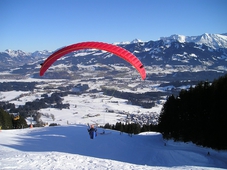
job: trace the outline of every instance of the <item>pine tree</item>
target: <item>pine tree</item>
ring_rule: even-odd
[[[0,110],[0,123],[1,129],[12,129],[13,128],[12,119],[12,117],[8,114],[10,113],[5,112],[1,107]]]

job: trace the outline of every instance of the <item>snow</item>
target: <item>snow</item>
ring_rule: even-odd
[[[227,37],[226,35],[216,34],[212,34],[204,33],[204,34],[197,36],[192,36],[176,35],[177,34],[172,35],[169,37],[161,37],[160,39],[166,42],[164,43],[167,44],[167,45],[173,41],[178,41],[182,43],[189,42],[193,42],[200,45],[204,44],[212,48],[213,49],[226,48],[227,46]]]
[[[120,134],[118,131],[109,130],[105,130],[105,135],[98,134],[98,136],[93,140],[89,138],[87,131],[87,126],[78,124],[74,125],[70,125],[49,127],[20,129],[14,130],[1,130],[0,135],[0,169],[78,169],[96,169],[100,170],[125,169],[148,170],[152,169],[156,170],[177,169],[182,169],[186,170],[193,169],[199,170],[214,169],[227,169],[227,151],[217,151],[207,148],[199,147],[189,143],[175,142],[171,140],[167,141],[163,140],[161,134],[154,132],[145,132],[131,137],[125,133]],[[98,128],[99,133],[103,132],[103,129]],[[206,154],[210,151],[210,155]]]
[[[60,124],[57,126],[50,126],[46,127],[5,130],[0,130],[0,169],[12,169],[17,170],[26,169],[66,169],[87,170],[91,169],[104,170],[126,169],[145,170],[152,169],[156,170],[179,169],[187,170],[191,169],[200,170],[227,169],[227,151],[216,151],[209,148],[200,147],[190,143],[175,142],[171,140],[164,140],[161,134],[154,132],[145,132],[138,135],[132,135],[132,137],[125,133],[120,134],[120,132],[111,130],[105,130],[105,135],[101,135],[104,129],[98,128],[98,136],[93,140],[90,139],[87,132],[87,123],[92,124],[104,125],[106,123],[114,124],[120,120],[125,120],[127,113],[136,115],[153,113],[156,114],[161,111],[164,100],[160,100],[156,105],[150,109],[146,109],[136,106],[127,104],[126,100],[112,97],[106,96],[101,93],[87,94],[79,95],[71,95],[65,96],[63,102],[70,104],[70,109],[61,109],[49,108],[38,110],[43,114],[41,118],[43,122]],[[28,101],[32,101],[46,93],[42,91],[41,85],[39,85],[40,91],[37,90],[33,92],[25,91],[20,91],[0,92],[0,101],[9,101],[17,106],[23,105]],[[158,83],[149,86],[156,91],[171,87],[166,87],[160,88]],[[52,80],[47,83],[58,85],[65,82],[57,80]],[[38,79],[30,79],[23,81],[38,81]],[[105,110],[114,110],[114,114]],[[27,118],[27,122],[31,123],[31,118]],[[52,114],[54,115],[54,119],[50,115]],[[210,155],[206,155],[209,151]]]
[[[45,108],[38,111],[44,115],[41,118],[42,122],[55,123],[63,125],[72,124],[85,124],[89,122],[104,126],[106,123],[115,124],[121,120],[121,121],[125,120],[128,113],[136,115],[141,114],[151,114],[158,115],[161,110],[162,106],[160,103],[150,109],[141,108],[141,107],[133,105],[126,105],[127,100],[106,96],[101,94],[97,94],[91,97],[89,94],[84,94],[82,95],[69,95],[64,97],[63,103],[67,103],[70,105],[70,109],[64,109],[60,110],[55,108]],[[47,115],[54,115],[54,120]],[[111,111],[113,110],[113,112],[107,112],[108,110]],[[156,119],[152,121],[157,121]],[[13,103],[16,104],[16,102]]]
[[[136,38],[137,39],[135,39],[131,41],[118,42],[112,43],[115,45],[121,45],[132,44],[137,43],[141,43],[145,42],[141,40]]]
[[[0,101],[9,101],[14,99],[24,94],[28,93],[30,92],[16,91],[8,91],[6,92],[0,92]]]

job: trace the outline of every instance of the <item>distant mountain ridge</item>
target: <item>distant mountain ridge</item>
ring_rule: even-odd
[[[188,43],[193,42],[197,44],[204,44],[213,48],[227,48],[227,33],[219,34],[214,34],[204,33],[204,34],[197,36],[189,36],[174,34],[168,37],[160,37],[160,40],[162,40],[166,43],[174,42],[178,41],[182,43]],[[139,39],[135,39],[130,42],[126,42],[114,43],[115,44],[120,44],[118,45],[125,44],[129,44],[145,42]]]
[[[201,45],[203,44],[208,46],[214,49],[223,48],[227,48],[227,33],[223,34],[210,34],[206,33],[199,36],[192,36],[176,35],[172,35],[169,37],[161,37],[161,40],[164,40],[165,42],[174,41],[178,41],[182,43],[189,42],[187,43],[193,42],[197,44]]]
[[[186,72],[184,71],[193,72],[204,71],[227,72],[227,33],[223,34],[210,34],[206,33],[199,36],[172,35],[169,37],[161,37],[160,40],[144,42],[138,39],[136,39],[130,42],[114,43],[133,53],[140,59],[147,69],[159,69],[157,68],[169,69],[174,72]],[[20,50],[7,50],[4,52],[0,52],[1,63],[0,64],[0,71],[7,71],[11,70],[11,73],[22,74],[37,74],[39,71],[40,65],[47,57],[53,53],[52,51],[36,51],[32,53],[27,53]],[[84,50],[82,55],[77,52],[70,53],[65,57],[55,63],[55,65],[59,65],[59,67],[66,66],[65,71],[72,72],[78,69],[78,64],[83,65],[94,65],[98,63],[101,63],[105,65],[118,64],[128,64],[118,57],[115,57],[113,62],[113,55],[100,50]],[[152,76],[151,72],[147,77]],[[160,74],[162,73],[160,72],[152,74]],[[101,70],[100,64],[99,66]]]
[[[166,42],[171,42],[178,41],[182,43],[188,42],[187,43],[193,42],[197,44],[204,44],[211,47],[220,48],[227,48],[227,33],[219,34],[214,34],[204,33],[204,34],[197,36],[189,36],[174,34],[168,37],[160,37],[160,40],[162,40]],[[50,55],[53,51],[44,50],[32,52],[33,53],[28,53],[21,50],[17,50],[7,49],[3,52],[0,52],[0,54],[2,53],[6,53],[11,56],[13,57],[16,56],[28,56],[32,55],[33,56]],[[120,45],[129,44],[142,43],[146,43],[146,42],[139,39],[135,39],[130,42],[129,41],[117,43],[118,42],[116,42],[112,44]]]

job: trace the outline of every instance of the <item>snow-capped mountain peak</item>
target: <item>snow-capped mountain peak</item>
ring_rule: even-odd
[[[25,52],[21,50],[16,50],[6,49],[5,52],[1,52],[4,53],[5,53],[12,57],[17,57],[32,56],[36,57],[43,56],[47,56],[51,54],[53,52],[46,50],[40,51],[36,51],[32,53]]]
[[[210,34],[206,33],[198,37],[197,41],[195,41],[195,43],[200,44],[204,44],[208,46],[216,49],[217,48],[227,48],[227,37],[226,35],[216,34]]]
[[[131,44],[143,42],[143,41],[139,39],[135,39],[130,42]]]
[[[129,41],[116,42],[112,44],[116,45],[122,45],[133,44],[141,42],[143,42],[143,41],[139,39],[135,39],[129,42]]]
[[[7,49],[6,51],[5,49],[5,54],[6,52],[9,56],[13,57],[22,56],[26,56],[30,54],[24,52],[21,50],[15,50]]]
[[[172,41],[170,42],[174,41],[178,41],[182,43],[184,43],[185,42],[187,37],[183,35],[179,35],[175,34],[173,35],[172,35],[169,37],[161,37],[160,39],[164,41],[168,42]]]
[[[42,51],[36,51],[32,53],[32,56],[36,57],[41,56],[47,56],[51,54],[52,52],[53,51],[44,50]]]
[[[223,48],[227,48],[227,36],[224,34],[211,34],[205,33],[199,36],[192,36],[176,35],[177,34],[172,35],[169,37],[163,37],[159,38],[162,40],[166,43],[168,43],[177,41],[181,43],[189,42],[193,42],[200,45],[203,44],[208,46],[214,49]]]

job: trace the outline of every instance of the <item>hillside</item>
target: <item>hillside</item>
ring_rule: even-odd
[[[153,169],[157,170],[176,169],[182,169],[186,170],[193,169],[199,170],[214,169],[227,169],[227,152],[219,151],[219,152],[206,148],[199,147],[189,143],[183,143],[163,140],[160,134],[153,132],[148,132],[137,135],[129,136],[125,133],[121,134],[115,131],[106,130],[106,135],[99,135],[93,140],[89,139],[87,131],[87,126],[81,125],[72,125],[68,126],[60,126],[39,128],[12,130],[2,130],[0,133],[0,165],[1,169],[78,169],[97,169],[101,170],[108,169],[139,169],[144,170]],[[102,128],[97,130],[99,133],[103,132]],[[206,155],[209,151],[210,155]]]

